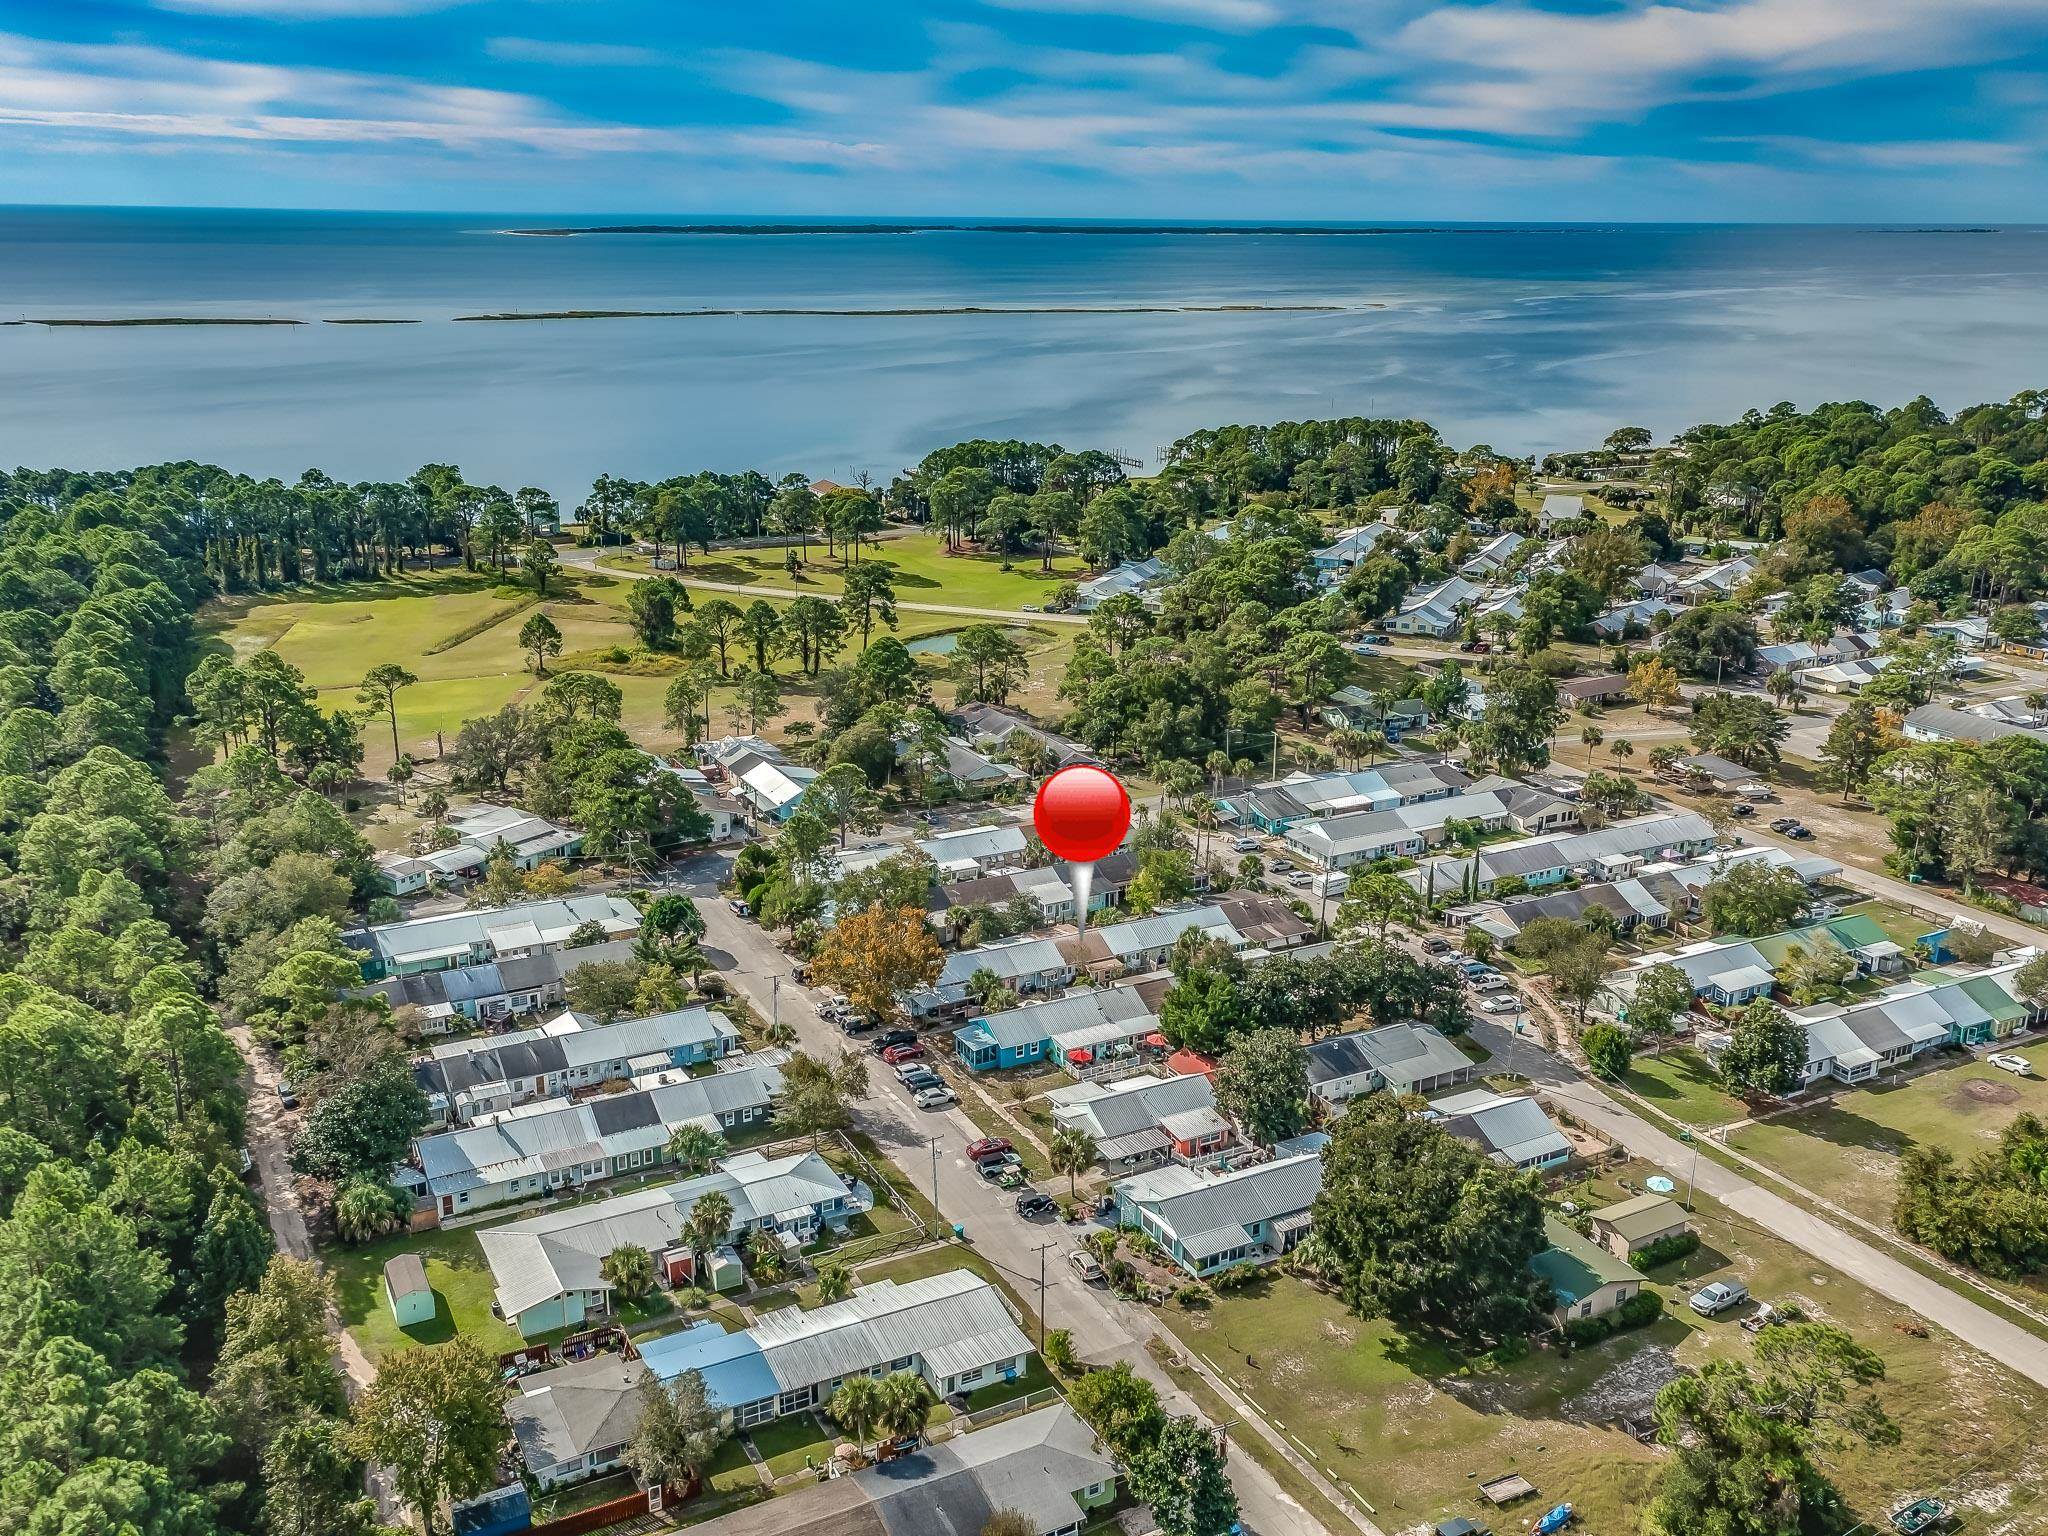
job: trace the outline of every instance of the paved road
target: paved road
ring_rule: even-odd
[[[1030,1222],[1016,1216],[1012,1196],[982,1181],[964,1157],[965,1145],[982,1133],[957,1109],[934,1113],[918,1110],[887,1068],[876,1062],[870,1073],[870,1096],[857,1106],[857,1126],[877,1143],[903,1178],[934,1202],[946,1220],[960,1224],[976,1253],[1003,1270],[1018,1293],[1036,1301],[1043,1258],[1042,1327],[1070,1329],[1080,1356],[1099,1365],[1124,1359],[1155,1385],[1174,1414],[1198,1411],[1145,1349],[1145,1339],[1160,1328],[1143,1307],[1126,1305],[1081,1281],[1065,1259],[1075,1246],[1074,1233],[1057,1220]],[[812,993],[794,983],[789,960],[757,925],[734,918],[723,900],[699,896],[707,927],[703,946],[720,957],[719,970],[765,1017],[778,1016],[795,1027],[800,1044],[814,1053],[836,1051],[847,1044],[845,1037],[817,1013]],[[1241,1451],[1234,1436],[1227,1465],[1247,1529],[1261,1536],[1329,1536],[1324,1525],[1281,1489],[1264,1467]],[[1370,1523],[1355,1515],[1360,1531],[1377,1536]],[[1278,1448],[1300,1466],[1300,1458],[1283,1444]]]
[[[656,574],[673,575],[688,588],[746,596],[791,599],[807,596],[834,596],[830,593],[762,585],[709,581],[690,576],[684,571],[659,573],[622,567],[597,567],[597,554],[618,552],[588,549],[562,552],[562,563],[584,569],[601,569],[605,574],[631,579],[646,579]],[[1046,611],[1028,612],[1021,609],[996,609],[921,602],[898,599],[895,605],[900,611],[993,619],[1013,622],[1087,625],[1086,615]]]
[[[1516,1074],[1536,1084],[1542,1097],[1553,1100],[1627,1149],[1813,1256],[1951,1333],[2038,1384],[2048,1387],[2048,1341],[2010,1322],[1872,1246],[1666,1134],[1602,1091],[1565,1061],[1483,1018],[1474,1024],[1472,1035]]]

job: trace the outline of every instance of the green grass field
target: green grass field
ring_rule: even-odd
[[[860,563],[875,562],[889,567],[898,599],[975,607],[1015,609],[1042,602],[1060,583],[1085,578],[1091,568],[1074,556],[1055,556],[1050,573],[1043,571],[1036,549],[1012,554],[1008,571],[1001,557],[968,548],[948,554],[938,534],[918,532],[885,539],[861,548]],[[691,552],[687,567],[674,573],[687,580],[767,586],[834,596],[843,589],[846,564],[813,540],[808,559],[793,578],[786,569],[784,550],[777,548]],[[613,568],[648,569],[646,556],[623,553],[601,557],[600,563]]]
[[[599,572],[569,571],[545,604],[500,585],[494,574],[465,574],[457,567],[435,573],[213,605],[204,622],[210,637],[240,658],[269,647],[303,672],[327,708],[359,708],[354,693],[363,674],[380,662],[397,661],[421,679],[398,697],[398,735],[403,750],[427,760],[470,719],[489,714],[541,686],[518,642],[518,631],[534,611],[545,612],[564,636],[564,655],[554,664],[604,673],[622,688],[624,725],[636,738],[657,751],[680,744],[664,721],[664,694],[680,660],[641,648],[628,625],[625,602],[632,580]],[[1048,706],[1076,636],[1067,626],[1016,625],[1031,662],[1031,679],[1016,701],[1026,708]],[[787,657],[772,662],[783,679],[788,713],[768,729],[773,737],[788,723],[816,718],[811,686]],[[894,633],[907,642],[958,631],[971,621],[957,616],[904,612]],[[392,759],[389,723],[380,715],[364,722],[365,776],[379,780]],[[934,540],[902,539],[909,568],[941,560]],[[715,732],[734,729],[729,691],[719,689],[710,706]],[[946,563],[947,580],[1007,575],[969,560]],[[922,657],[941,698],[951,697],[942,650]],[[1028,602],[1050,589],[1048,582],[1014,589]],[[973,605],[980,600],[947,589],[937,600]],[[900,596],[922,592],[906,576]],[[788,599],[762,598],[780,611]],[[736,648],[734,665],[748,659]]]
[[[1644,1418],[1659,1386],[1717,1354],[1746,1355],[1751,1343],[1733,1319],[1704,1321],[1682,1307],[1681,1283],[1737,1273],[1759,1295],[1839,1323],[1886,1358],[1888,1375],[1881,1397],[1903,1431],[1900,1447],[1833,1454],[1827,1465],[1861,1516],[1879,1514],[1892,1497],[1920,1487],[1962,1486],[1994,1503],[2015,1483],[2038,1483],[2048,1458],[2013,1436],[2028,1403],[2048,1405],[2048,1395],[1945,1336],[1918,1339],[1900,1330],[1909,1315],[1712,1203],[1701,1202],[1695,1217],[1704,1245],[1691,1259],[1649,1277],[1675,1304],[1659,1322],[1570,1353],[1546,1348],[1509,1367],[1464,1366],[1442,1348],[1348,1313],[1339,1300],[1282,1275],[1203,1310],[1165,1309],[1162,1315],[1187,1348],[1200,1354],[1313,1456],[1325,1475],[1358,1491],[1390,1532],[1460,1514],[1502,1530],[1525,1522],[1487,1516],[1475,1484],[1512,1470],[1527,1476],[1540,1489],[1531,1511],[1570,1499],[1587,1531],[1634,1531],[1657,1474],[1661,1453],[1636,1441],[1619,1424]],[[1625,1191],[1607,1181],[1567,1191],[1583,1205],[1605,1203]]]
[[[1624,1084],[1667,1115],[1694,1126],[1709,1127],[1731,1123],[1748,1115],[1747,1105],[1721,1088],[1711,1067],[1699,1053],[1686,1047],[1668,1049],[1657,1055],[1637,1056],[1623,1080]]]

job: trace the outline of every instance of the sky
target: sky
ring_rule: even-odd
[[[0,8],[0,202],[601,213],[1362,220],[2048,221],[2048,0],[1132,0],[7,0]]]

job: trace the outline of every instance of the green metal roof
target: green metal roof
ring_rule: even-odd
[[[1962,992],[1998,1022],[2004,1023],[2024,1017],[2028,1009],[2016,1001],[1992,978],[1985,976],[1967,978],[1959,985]]]
[[[1530,1260],[1530,1268],[1550,1282],[1564,1304],[1587,1299],[1605,1285],[1640,1279],[1639,1273],[1630,1265],[1589,1241],[1556,1215],[1546,1214],[1544,1224],[1550,1247]]]

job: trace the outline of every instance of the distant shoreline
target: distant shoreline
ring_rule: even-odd
[[[486,312],[448,316],[451,323],[633,319],[787,317],[890,318],[1051,315],[1090,316],[1261,313],[1344,313],[1386,309],[1385,302],[1372,301],[1355,304],[1306,303],[1280,304],[1253,303],[1001,306],[968,305],[855,308],[781,307],[662,309],[586,309]],[[138,316],[130,317],[31,317],[0,321],[0,326],[72,329],[183,327],[298,327],[316,323],[337,326],[388,326],[429,324],[420,318],[340,317],[315,321],[288,317],[177,316]]]
[[[503,229],[496,233],[526,237],[561,237],[587,235],[900,235],[928,233],[1150,236],[1224,235],[1351,236],[1431,234],[1483,234],[1568,232],[1541,226],[1458,227],[1454,226],[1189,225],[1118,224],[1114,225],[918,222],[853,224],[646,224],[519,228]]]

